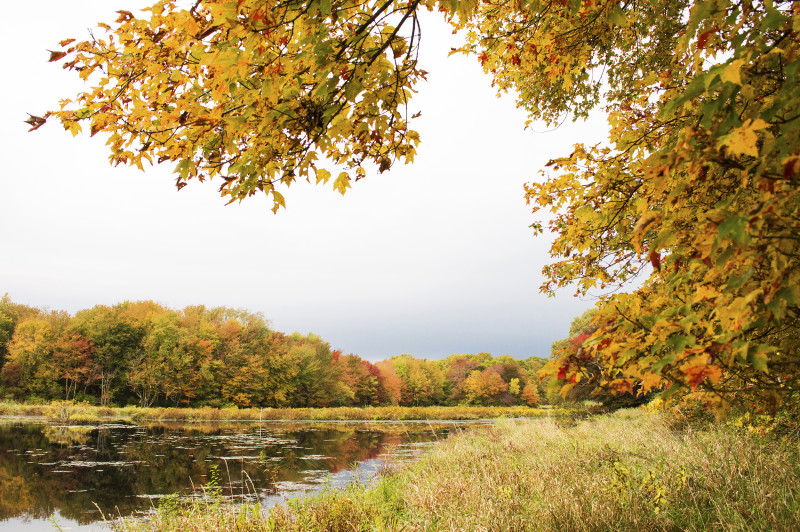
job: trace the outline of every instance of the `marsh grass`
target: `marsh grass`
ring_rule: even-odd
[[[410,529],[473,530],[709,530],[795,530],[800,528],[797,444],[758,442],[746,433],[722,426],[698,432],[688,431],[675,433],[663,417],[636,411],[581,422],[568,429],[546,420],[529,423],[505,422],[463,438],[449,440],[411,470],[399,474],[407,479],[403,497],[408,515],[413,516]]]
[[[666,415],[637,409],[562,425],[552,420],[501,420],[489,427],[471,429],[442,442],[417,463],[391,471],[371,486],[354,485],[263,511],[258,505],[202,507],[194,505],[168,515],[156,514],[151,520],[119,525],[121,530],[161,530],[165,531],[220,530],[252,531],[271,530],[439,530],[443,531],[672,530],[800,530],[800,465],[797,440],[760,438],[732,425],[715,425],[698,430],[688,427],[677,432]]]
[[[64,423],[75,421],[125,421],[137,423],[143,421],[276,421],[280,420],[361,421],[392,420],[402,421],[419,420],[473,420],[503,417],[537,417],[557,415],[571,415],[576,409],[548,409],[525,407],[482,407],[460,406],[408,407],[394,406],[358,408],[352,407],[318,408],[254,408],[244,409],[230,408],[220,409],[208,407],[198,408],[177,408],[101,407],[67,401],[59,401],[48,404],[24,404],[9,402],[0,402],[0,416],[43,417]]]

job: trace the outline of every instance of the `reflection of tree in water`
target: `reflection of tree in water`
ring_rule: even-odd
[[[97,452],[99,458],[107,458],[111,456],[111,451],[109,445],[110,429],[104,428],[99,428],[96,433],[95,448]]]
[[[85,444],[91,437],[92,428],[83,426],[62,426],[45,426],[43,433],[48,442],[62,446],[77,445]]]
[[[0,520],[24,516],[44,520],[57,509],[64,518],[87,524],[100,518],[94,502],[108,515],[128,515],[151,510],[151,500],[137,495],[189,494],[208,482],[210,467],[219,465],[225,495],[256,491],[269,493],[277,482],[304,482],[311,471],[325,470],[335,473],[363,461],[374,459],[400,443],[431,441],[444,436],[440,428],[435,436],[428,427],[380,426],[345,424],[311,424],[307,423],[248,425],[243,424],[134,427],[60,427],[37,424],[14,423],[0,426]]]
[[[45,518],[51,514],[55,508],[62,508],[65,515],[69,513],[69,508],[76,498],[69,492],[80,489],[81,479],[57,472],[57,464],[68,459],[76,444],[65,442],[64,434],[59,435],[57,429],[46,434],[44,428],[56,428],[37,425],[13,424],[15,425],[0,425],[0,518],[4,519],[26,515],[33,518]],[[79,514],[85,514],[85,506],[80,509]],[[49,440],[48,436],[57,441]]]

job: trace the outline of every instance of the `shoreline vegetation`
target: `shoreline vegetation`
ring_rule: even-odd
[[[161,407],[243,409],[266,407],[278,409],[384,406],[538,406],[546,397],[537,373],[548,360],[534,356],[519,360],[509,355],[494,356],[489,353],[453,354],[442,360],[430,360],[403,353],[374,363],[353,354],[344,354],[317,335],[274,331],[262,314],[222,307],[190,306],[178,311],[151,301],[124,302],[113,306],[98,305],[72,314],[62,311],[49,311],[15,303],[6,296],[0,297],[0,400],[34,403],[68,400],[102,406],[136,405],[144,409]]]
[[[238,532],[324,530],[329,531],[494,530],[793,530],[800,529],[800,464],[796,437],[763,436],[736,423],[680,423],[675,416],[650,408],[638,408],[566,423],[551,419],[503,419],[458,433],[441,442],[418,462],[391,468],[369,485],[355,484],[267,509],[257,504],[233,505],[223,502],[221,486],[209,486],[205,498],[183,504],[168,500],[146,519],[122,519],[112,523],[116,532],[225,530]]]
[[[10,402],[0,402],[0,419],[27,418],[40,418],[67,424],[75,424],[111,421],[134,423],[149,421],[296,421],[464,421],[506,418],[568,417],[588,412],[585,407],[577,405],[570,408],[531,407],[517,406],[508,407],[490,406],[486,407],[470,406],[421,406],[417,407],[395,406],[365,407],[295,408],[180,408],[104,407],[69,401],[58,401],[47,404],[30,404]]]

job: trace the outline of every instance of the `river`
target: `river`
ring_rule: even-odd
[[[33,420],[5,420],[0,423],[0,532],[23,530],[31,532],[61,529],[74,531],[107,530],[109,521],[118,517],[145,516],[167,495],[184,499],[203,496],[212,489],[231,502],[260,500],[265,507],[321,490],[326,486],[342,486],[355,478],[368,483],[387,464],[417,459],[435,442],[468,425],[458,422],[228,422],[160,423],[145,425],[105,424],[86,426],[64,426]]]

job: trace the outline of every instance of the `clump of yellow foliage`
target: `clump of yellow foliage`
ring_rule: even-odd
[[[643,273],[648,278],[632,293],[604,295],[594,322],[598,329],[577,349],[551,364],[550,370],[567,389],[585,378],[621,392],[643,393],[668,386],[669,391],[705,389],[723,409],[733,401],[742,401],[755,408],[773,411],[798,399],[800,272],[800,90],[797,83],[800,66],[800,8],[793,2],[667,1],[636,3],[581,1],[508,3],[491,1],[481,4],[468,23],[471,39],[465,50],[475,53],[501,89],[518,89],[521,103],[533,117],[555,122],[571,113],[578,118],[602,103],[609,117],[610,137],[606,146],[577,146],[571,155],[551,161],[542,181],[526,186],[528,202],[553,213],[548,226],[557,236],[550,252],[557,261],[545,268],[545,291],[577,282],[578,292],[612,289]]]

